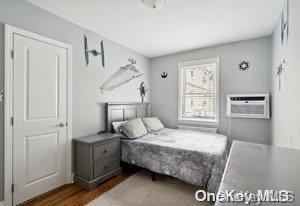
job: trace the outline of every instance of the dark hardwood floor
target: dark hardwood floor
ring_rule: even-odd
[[[124,169],[121,174],[105,182],[100,185],[95,189],[91,191],[87,191],[83,188],[75,184],[66,185],[49,192],[38,197],[21,204],[23,206],[27,206],[31,205],[38,206],[64,206],[68,205],[73,206],[81,206],[85,205],[98,197],[115,186],[119,184],[132,175],[138,171],[137,169]]]

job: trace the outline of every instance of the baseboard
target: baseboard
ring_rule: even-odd
[[[0,201],[0,206],[4,206],[4,201],[2,201],[1,203]]]

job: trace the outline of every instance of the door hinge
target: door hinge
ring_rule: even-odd
[[[14,59],[15,58],[15,54],[14,50],[11,50],[10,53],[11,58]]]
[[[12,184],[11,187],[11,192],[14,193],[15,188],[15,184]]]
[[[14,117],[11,117],[11,125],[14,126]]]

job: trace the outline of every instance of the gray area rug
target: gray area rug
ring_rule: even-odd
[[[196,191],[201,188],[197,187],[178,180],[174,178],[165,176],[159,176],[156,182],[153,182],[150,175],[145,171],[140,171],[127,179],[115,187],[105,193],[96,199],[92,202],[87,205],[90,206],[161,206],[159,205],[166,206],[211,206],[214,204],[207,202],[199,202],[195,200],[194,195]]]

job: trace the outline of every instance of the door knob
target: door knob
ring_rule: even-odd
[[[59,123],[58,126],[60,127],[64,127],[66,125],[63,123]]]

